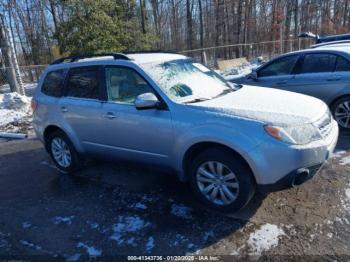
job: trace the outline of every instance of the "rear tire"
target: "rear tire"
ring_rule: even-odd
[[[219,148],[212,148],[199,153],[190,164],[188,171],[190,184],[197,198],[203,203],[213,209],[223,212],[236,212],[245,206],[252,198],[254,196],[256,187],[252,172],[245,162],[238,156],[231,151]]]
[[[49,153],[53,161],[60,172],[66,174],[71,173],[75,171],[80,167],[80,163],[78,154],[73,145],[65,133],[59,130],[53,132],[47,137],[46,141],[46,145]]]
[[[341,130],[346,131],[350,131],[350,96],[346,96],[337,100],[332,104],[331,109],[332,114],[334,118],[338,123],[339,126]]]

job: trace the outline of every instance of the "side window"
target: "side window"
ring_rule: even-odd
[[[99,99],[99,67],[82,67],[70,69],[68,78],[67,83],[67,96],[73,97],[86,98],[95,99]]]
[[[306,54],[304,58],[303,64],[301,68],[301,74],[306,73],[314,73],[329,72],[333,72],[335,67],[336,57],[335,55],[329,54]]]
[[[58,70],[49,72],[46,76],[43,83],[41,91],[45,94],[49,96],[57,97],[61,97],[62,95],[63,88],[63,84],[65,77],[66,70],[61,69],[63,70]]]
[[[261,77],[274,76],[291,74],[294,67],[297,61],[299,56],[297,55],[293,55],[291,56],[283,57],[276,60],[270,64],[260,70],[259,69],[258,76]]]
[[[149,92],[154,93],[153,89],[149,86],[147,82],[136,72],[132,69],[123,67],[106,67],[105,71],[107,92],[108,96],[108,101],[111,101],[120,103],[133,104],[137,96],[143,93],[147,93]]]
[[[347,60],[339,56],[337,58],[336,67],[335,71],[339,72],[344,71],[350,71],[350,62]]]

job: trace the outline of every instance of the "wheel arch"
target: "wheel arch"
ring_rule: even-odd
[[[62,128],[54,124],[51,124],[46,127],[43,133],[43,136],[45,144],[45,148],[47,151],[49,150],[47,140],[50,134],[51,134],[56,131],[60,131],[64,133],[68,138],[74,146],[75,148],[78,152],[82,152],[82,150],[79,143],[78,143],[76,139],[71,139],[75,137],[69,132],[68,132]]]
[[[341,99],[346,98],[344,97],[349,97],[350,99],[350,93],[348,94],[343,94],[336,97],[332,99],[330,103],[329,102],[329,107],[331,110],[336,103],[338,101]]]
[[[256,180],[253,169],[252,168],[246,158],[240,153],[236,150],[226,145],[216,142],[197,142],[189,147],[186,151],[182,160],[182,166],[184,173],[184,180],[187,180],[188,176],[188,168],[191,161],[201,152],[210,148],[218,148],[229,152],[239,159],[248,167],[252,174],[255,183],[257,183]]]

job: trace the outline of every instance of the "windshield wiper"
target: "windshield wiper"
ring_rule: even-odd
[[[187,104],[188,103],[193,103],[205,101],[210,99],[208,98],[197,98],[189,101],[183,102]]]
[[[237,90],[231,89],[225,89],[225,90],[220,93],[220,94],[215,97],[216,98],[227,94],[233,92]]]

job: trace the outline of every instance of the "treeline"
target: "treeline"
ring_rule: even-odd
[[[157,49],[176,50],[190,50],[216,46],[254,43],[268,41],[277,41],[269,46],[269,53],[278,50],[286,51],[298,42],[283,42],[288,44],[281,45],[279,39],[295,39],[300,32],[309,31],[320,35],[350,32],[350,0],[2,0],[0,6],[1,17],[0,28],[7,29],[8,40],[12,40],[20,64],[32,65],[45,64],[61,55],[91,52],[115,52]],[[215,56],[221,58],[248,56],[253,47],[245,48],[234,46],[229,48],[219,48],[213,50]],[[194,51],[192,55],[202,55],[202,52]],[[0,46],[3,54],[5,46]],[[6,62],[1,58],[2,65]]]

